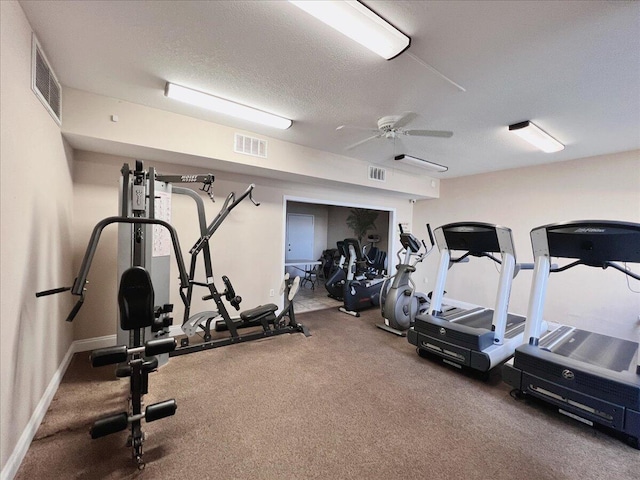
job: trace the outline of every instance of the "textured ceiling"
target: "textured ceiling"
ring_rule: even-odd
[[[20,1],[57,75],[63,85],[245,129],[298,144],[390,166],[394,152],[394,141],[377,139],[349,151],[345,147],[371,135],[355,129],[335,130],[341,124],[375,128],[378,117],[412,111],[420,115],[409,128],[454,131],[452,139],[403,137],[395,146],[395,153],[407,153],[449,166],[444,178],[630,150],[640,148],[640,2],[565,1],[548,2],[526,1],[363,1],[413,39],[408,51],[387,62],[284,1]],[[284,132],[262,128],[181,104],[162,96],[166,80],[185,85],[291,118],[294,126]],[[524,120],[534,121],[566,145],[565,151],[553,154],[541,153],[507,132],[507,125]],[[420,62],[426,62],[466,89],[461,91]]]

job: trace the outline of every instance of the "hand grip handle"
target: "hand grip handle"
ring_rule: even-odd
[[[84,297],[81,297],[75,305],[70,313],[66,319],[67,322],[72,322],[82,306],[84,302]]]
[[[35,297],[40,297],[55,294],[60,293],[71,290],[71,287],[61,287],[59,288],[58,288],[36,292]]]

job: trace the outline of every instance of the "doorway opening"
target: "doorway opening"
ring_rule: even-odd
[[[387,252],[387,263],[395,256],[394,229],[396,214],[395,209],[363,204],[326,201],[318,199],[285,196],[284,200],[285,233],[284,258],[286,264],[292,260],[305,260],[300,257],[293,259],[301,251],[311,252],[311,259],[318,261],[325,250],[336,249],[337,241],[356,237],[353,230],[347,225],[347,219],[354,209],[364,209],[379,213],[374,222],[375,228],[368,229],[362,240],[361,248],[367,246],[367,251],[374,245],[380,250]],[[307,281],[296,297],[296,311],[307,311],[339,306],[343,303],[328,297],[324,284],[325,280],[321,274],[313,286]],[[292,276],[302,276],[303,272],[301,268],[283,267]],[[289,243],[292,238],[296,241],[306,243],[305,247]],[[378,237],[375,244],[370,243],[368,239],[369,234]],[[299,217],[312,217],[312,222],[308,219],[304,220]],[[293,238],[290,230],[293,224],[294,230]],[[388,263],[387,270],[392,266]]]

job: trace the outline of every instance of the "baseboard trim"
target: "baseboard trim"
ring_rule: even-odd
[[[74,353],[90,351],[100,348],[115,346],[117,341],[117,336],[114,334],[105,336],[81,340],[77,340],[73,342],[74,349]],[[172,325],[169,329],[169,336],[175,337],[173,336],[183,335],[181,325]]]
[[[90,351],[100,348],[104,348],[114,346],[116,345],[116,340],[117,338],[115,334],[111,334],[113,335],[109,335],[74,341],[72,345],[74,349],[74,353]]]
[[[15,476],[47,411],[74,354],[112,346],[116,345],[117,336],[114,334],[93,338],[73,341],[40,400],[18,441],[11,455],[2,469],[0,473],[0,480],[12,480]],[[180,326],[170,326],[169,336],[175,336],[183,333]]]
[[[75,352],[75,341],[70,346],[61,363],[52,378],[19,439],[11,455],[0,473],[0,480],[12,480],[15,476],[46,413]]]

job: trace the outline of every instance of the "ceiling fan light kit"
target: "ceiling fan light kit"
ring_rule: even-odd
[[[438,172],[444,172],[448,171],[448,167],[432,162],[409,155],[403,154],[399,154],[401,155],[396,155],[394,159],[399,162],[433,171]]]
[[[564,149],[564,145],[536,125],[530,121],[524,121],[508,126],[509,130],[534,146],[547,153],[551,153],[560,151]]]
[[[167,82],[164,93],[166,97],[174,99],[216,112],[231,116],[263,125],[279,129],[286,130],[292,125],[292,120],[228,100],[182,86]]]
[[[320,1],[306,0],[300,1],[288,0],[294,5],[387,60],[394,58],[407,49],[410,44],[410,38],[367,7],[358,1],[342,1],[324,0]]]

